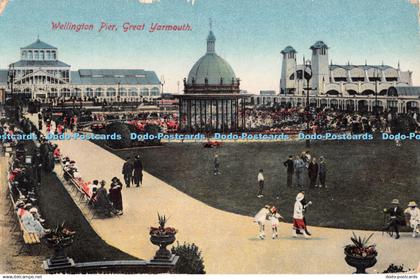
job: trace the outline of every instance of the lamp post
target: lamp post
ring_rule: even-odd
[[[375,99],[374,112],[377,117],[378,115],[378,107],[377,109],[378,101],[378,78],[379,78],[378,74],[378,70],[376,67],[375,71],[376,75],[375,76]]]
[[[310,113],[310,107],[309,98],[310,90],[313,90],[313,88],[309,86],[309,81],[311,80],[312,76],[311,65],[309,60],[305,61],[305,58],[303,58],[304,64],[303,74],[302,74],[304,79],[306,80],[306,85],[307,85],[305,89],[306,89],[306,108],[305,108],[307,120],[307,131],[311,130],[310,129],[310,123],[309,125],[310,119],[309,115]],[[305,144],[308,149],[310,146],[310,141],[311,140],[307,139]],[[308,69],[308,74],[307,72]]]

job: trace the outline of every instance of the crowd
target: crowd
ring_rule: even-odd
[[[267,109],[263,110],[255,109],[249,109],[245,111],[245,121],[247,130],[254,131],[261,131],[297,133],[308,129],[308,121],[309,123],[309,132],[318,133],[322,133],[326,131],[346,131],[354,133],[375,132],[390,132],[395,120],[402,117],[390,111],[377,114],[369,112],[348,112],[325,108],[321,110],[312,109],[309,111],[302,107],[296,108],[289,108]],[[419,129],[420,123],[419,115],[414,112],[406,113],[407,117],[412,119]]]
[[[88,199],[88,205],[99,212],[103,213],[106,217],[110,217],[113,215],[122,215],[123,213],[122,188],[123,186],[121,181],[117,177],[113,177],[110,184],[109,189],[107,189],[105,179],[100,182],[98,180],[88,181],[83,180],[75,161],[70,159],[69,157],[63,157],[61,162],[62,162],[64,173],[64,177],[67,181],[72,180]]]

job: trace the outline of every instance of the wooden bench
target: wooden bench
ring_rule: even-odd
[[[9,196],[11,205],[10,210],[10,211],[14,212],[15,217],[16,215],[17,223],[11,228],[10,233],[18,228],[22,236],[22,245],[18,253],[19,254],[21,254],[24,249],[27,248],[28,252],[32,253],[32,247],[37,246],[39,247],[37,254],[38,255],[40,254],[41,248],[40,249],[41,240],[37,234],[28,232],[24,227],[20,218],[15,210],[16,208],[16,203],[13,198],[11,182],[8,183]]]

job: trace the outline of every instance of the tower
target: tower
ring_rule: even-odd
[[[283,50],[281,52],[282,56],[283,54],[282,65],[281,77],[280,84],[280,93],[284,94],[288,93],[293,89],[295,89],[295,82],[297,78],[296,75],[296,51],[293,47],[289,46],[288,46]]]
[[[318,41],[313,45],[311,46],[312,54],[312,89],[321,94],[323,84],[323,81],[328,83],[329,79],[328,50],[328,46],[322,41]]]

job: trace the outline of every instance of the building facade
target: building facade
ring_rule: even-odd
[[[349,110],[363,110],[367,111],[391,109],[400,112],[406,112],[410,110],[418,110],[420,106],[420,87],[412,86],[412,71],[401,71],[399,64],[397,68],[386,65],[350,65],[336,65],[329,61],[328,52],[329,48],[324,42],[319,41],[310,47],[312,54],[312,59],[298,63],[296,56],[296,50],[290,46],[286,47],[282,52],[282,66],[280,84],[280,94],[276,96],[258,96],[254,97],[253,103],[257,105],[271,105],[278,103],[293,106],[306,106],[309,98],[309,105],[316,107],[331,107]]]
[[[20,55],[20,60],[11,64],[7,70],[0,70],[0,88],[5,88],[15,94],[24,94],[32,99],[38,100],[42,102],[48,102],[58,100],[66,100],[73,99],[85,101],[89,100],[113,102],[119,102],[128,101],[132,102],[149,101],[159,98],[162,92],[162,85],[155,72],[141,69],[80,69],[76,71],[71,71],[71,66],[63,62],[58,59],[58,49],[38,39],[37,41],[26,47],[21,48]]]
[[[240,82],[229,63],[216,54],[215,48],[216,38],[211,30],[207,38],[207,52],[194,65],[190,71],[187,79],[184,79],[184,94],[178,95],[179,105],[180,129],[184,131],[204,132],[217,131],[227,132],[241,130],[245,125],[243,116],[244,104],[240,101],[245,95],[240,93]]]

